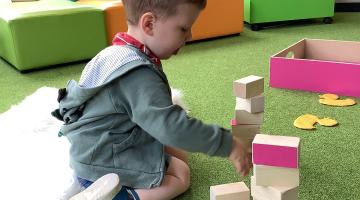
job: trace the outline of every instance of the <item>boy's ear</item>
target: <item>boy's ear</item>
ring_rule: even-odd
[[[156,18],[154,14],[150,12],[146,12],[148,13],[143,14],[141,18],[140,19],[140,26],[143,31],[148,35],[152,36],[154,33],[153,28],[154,30],[154,23],[155,25]]]

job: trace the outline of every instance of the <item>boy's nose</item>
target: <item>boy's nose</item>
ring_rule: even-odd
[[[190,41],[192,38],[192,33],[191,29],[190,29],[187,34],[185,39],[186,41]]]

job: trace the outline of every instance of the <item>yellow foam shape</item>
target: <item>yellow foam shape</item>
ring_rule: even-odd
[[[315,129],[314,124],[320,119],[317,116],[309,114],[305,114],[300,116],[294,121],[293,125],[298,128],[303,129],[307,129],[307,130],[311,129]]]
[[[342,107],[347,106],[351,106],[356,104],[356,102],[352,99],[348,99],[350,98],[342,100],[326,99],[319,99],[319,101],[321,104],[333,106],[340,106]]]
[[[320,119],[317,121],[320,125],[325,126],[334,126],[338,124],[339,123],[335,120],[330,118],[322,118],[324,119]]]
[[[334,100],[339,99],[339,96],[335,94],[331,94],[327,93],[325,94],[319,95],[319,98],[324,99],[333,99]]]

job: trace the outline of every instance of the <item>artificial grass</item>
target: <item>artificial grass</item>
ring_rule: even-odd
[[[360,199],[360,158],[360,148],[358,144],[360,133],[359,119],[360,115],[360,105],[342,108],[325,106],[318,103],[318,94],[306,92],[271,88],[268,86],[269,74],[269,57],[279,51],[303,38],[311,38],[345,40],[360,41],[360,28],[359,23],[360,13],[335,13],[334,24],[325,25],[318,21],[293,25],[281,26],[253,32],[246,28],[240,35],[188,44],[179,55],[163,62],[164,69],[172,86],[183,90],[185,99],[191,110],[191,115],[209,123],[215,123],[230,128],[229,121],[233,116],[235,99],[232,95],[232,81],[252,74],[265,77],[265,116],[264,123],[261,128],[261,132],[277,135],[297,136],[301,138],[300,179],[300,188],[299,199],[305,200]],[[12,105],[17,103],[40,87],[44,86],[63,87],[68,79],[78,79],[85,63],[79,63],[22,74],[0,59],[0,112],[4,112]],[[234,182],[243,180],[235,171],[230,162],[223,158],[211,158],[203,154],[193,153],[190,158],[190,163],[192,182],[191,189],[177,199],[209,199],[209,187],[213,185]],[[299,115],[309,113],[322,117],[328,117],[336,119],[341,125],[332,128],[319,126],[313,131],[298,130],[291,125]],[[249,186],[249,177],[245,177],[244,181]],[[355,100],[360,103],[360,99]]]

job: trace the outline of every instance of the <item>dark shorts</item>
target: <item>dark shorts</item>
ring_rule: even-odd
[[[128,187],[123,185],[119,193],[115,196],[113,200],[140,200],[140,199],[134,188]],[[81,186],[82,186],[85,188],[89,187],[93,182],[79,177],[77,177],[77,179]],[[170,162],[172,156],[168,154],[165,154],[165,172],[168,169]]]

